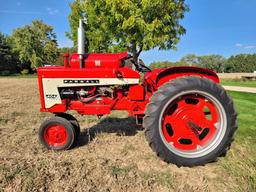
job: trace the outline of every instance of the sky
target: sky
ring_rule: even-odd
[[[185,17],[180,23],[186,28],[187,32],[181,39],[180,43],[177,46],[177,50],[160,51],[155,49],[141,53],[141,58],[148,64],[154,61],[177,61],[185,55],[188,54],[204,55],[211,54],[220,54],[226,57],[241,53],[256,53],[256,13],[255,9],[256,5],[256,0],[187,0],[186,2],[190,8],[190,12],[186,13]],[[58,43],[60,47],[68,47],[74,44],[66,37],[65,33],[69,31],[68,14],[69,16],[70,10],[68,4],[71,0],[0,0],[0,32],[7,34],[11,34],[13,29],[29,24],[35,19],[40,19],[50,25],[54,26],[54,31],[57,35]]]

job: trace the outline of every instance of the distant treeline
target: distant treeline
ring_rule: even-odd
[[[26,74],[35,72],[37,67],[45,65],[63,65],[63,60],[62,53],[72,53],[76,51],[75,48],[58,48],[56,35],[53,31],[53,27],[46,24],[39,20],[35,20],[30,24],[20,28],[14,29],[10,37],[0,32],[0,75],[9,75],[15,73],[19,73]],[[174,66],[179,66],[183,65],[188,66],[195,66],[212,69],[213,70],[220,73],[225,72],[252,72],[256,70],[256,54],[242,54],[233,56],[226,58],[220,55],[215,55],[199,56],[192,54],[183,57],[180,61],[176,62],[165,61],[163,62],[152,62],[149,67],[153,69]]]
[[[57,40],[56,35],[53,31],[53,27],[46,24],[39,20],[34,20],[30,25],[26,25],[23,27],[15,29],[10,36],[5,35],[0,32],[0,75],[9,75],[15,73],[19,73],[26,74],[35,72],[36,68],[45,65],[53,65],[51,64],[59,65],[63,64],[62,53],[67,52],[74,52],[74,48],[58,48]]]
[[[251,72],[256,71],[256,54],[241,54],[232,56],[228,58],[226,58],[220,55],[216,55],[198,56],[193,54],[189,54],[189,55],[184,56],[180,61],[176,62],[165,61],[161,62],[154,62],[150,64],[150,68],[153,69],[166,67],[175,66],[194,66],[206,68],[211,69],[218,73],[224,73],[247,72]]]

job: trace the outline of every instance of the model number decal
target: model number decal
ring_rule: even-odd
[[[92,84],[99,84],[100,81],[98,80],[92,79],[94,80],[63,80],[64,84],[81,84],[85,83]]]
[[[48,99],[56,99],[57,97],[57,95],[53,94],[47,94],[46,97]]]

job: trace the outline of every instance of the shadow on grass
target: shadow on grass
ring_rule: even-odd
[[[81,132],[81,133],[78,140],[78,147],[81,146],[86,145],[95,138],[97,134],[104,133],[116,133],[116,135],[121,136],[133,136],[137,134],[139,130],[143,130],[143,126],[136,125],[136,120],[134,117],[122,118],[117,118],[109,117],[104,119],[97,124],[89,128],[85,129],[85,131]]]

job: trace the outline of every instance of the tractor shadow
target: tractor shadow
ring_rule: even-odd
[[[104,133],[116,133],[117,136],[132,136],[136,135],[139,131],[143,130],[142,126],[136,124],[136,120],[134,117],[122,118],[117,118],[107,117],[101,121],[97,124],[89,128],[87,128],[79,135],[77,146],[79,147],[85,145],[86,145],[94,139],[97,135],[97,134]]]

